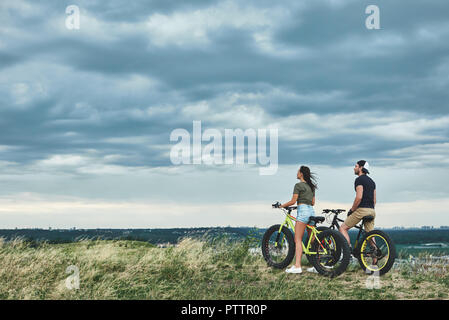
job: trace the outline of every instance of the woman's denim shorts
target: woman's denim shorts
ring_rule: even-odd
[[[315,215],[314,209],[313,206],[304,204],[300,204],[297,208],[297,220],[306,224],[310,221],[309,220],[310,217]]]

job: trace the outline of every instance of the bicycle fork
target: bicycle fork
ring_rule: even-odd
[[[355,251],[350,253],[354,255],[354,253],[357,254],[356,249],[357,251],[358,245],[358,244],[360,237],[362,234],[362,228],[360,228],[355,242],[354,244],[354,248],[352,249]]]
[[[356,252],[359,250],[357,250],[359,242],[361,235],[363,238],[363,234],[362,228],[360,228],[354,245],[354,250],[356,254],[360,254],[362,252]],[[375,239],[370,239],[370,241],[369,241],[371,245],[376,251],[379,250],[375,241]],[[353,254],[354,256],[354,253]]]
[[[282,232],[282,229],[284,226],[293,230],[293,235],[294,233],[294,228],[293,223],[288,219],[290,218],[286,217],[285,221],[281,224],[276,237],[275,242],[275,247],[278,247],[278,244],[280,236]],[[281,247],[284,245],[285,237],[283,235],[280,246]]]

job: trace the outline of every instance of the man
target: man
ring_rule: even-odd
[[[347,218],[341,226],[339,230],[347,240],[350,245],[350,239],[348,234],[348,230],[355,226],[358,223],[366,216],[371,216],[375,217],[376,191],[376,183],[366,174],[369,174],[369,164],[364,160],[359,160],[354,167],[354,174],[358,176],[355,180],[355,185],[356,196],[352,206],[348,213]],[[365,223],[364,226],[366,231],[368,232],[374,229],[374,220]]]

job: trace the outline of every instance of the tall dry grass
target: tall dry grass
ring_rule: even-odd
[[[367,277],[357,265],[351,267],[341,276],[335,279],[328,279],[318,275],[307,273],[299,275],[286,274],[283,270],[270,269],[260,255],[250,253],[249,249],[258,244],[258,239],[248,239],[238,242],[233,242],[223,239],[216,241],[197,240],[185,238],[178,245],[167,248],[158,248],[148,243],[133,241],[91,241],[87,240],[68,244],[49,244],[43,243],[36,246],[19,239],[8,242],[0,239],[0,299],[7,299],[349,299],[435,299],[448,297],[448,275],[403,268],[397,268],[381,278],[381,289],[370,290],[365,287]],[[75,265],[79,270],[79,289],[70,289],[66,288],[67,266]],[[307,267],[305,258],[303,265]]]

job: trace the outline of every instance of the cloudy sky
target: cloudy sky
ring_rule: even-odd
[[[359,159],[369,160],[378,191],[377,225],[383,227],[399,226],[449,225],[449,18],[449,4],[446,0],[408,1],[315,0],[311,1],[282,0],[212,1],[201,0],[109,1],[39,1],[9,0],[0,2],[0,228],[29,227],[128,228],[215,226],[251,226],[266,227],[283,219],[279,211],[271,209],[271,202],[290,200],[298,167],[307,164],[318,176],[317,211],[327,207],[350,208],[354,197],[352,166]],[[173,165],[170,160],[170,133],[178,127],[191,132],[193,120],[201,121],[203,129],[252,129],[277,128],[279,135],[278,171],[274,176],[260,176],[257,165]],[[367,30],[365,8],[371,4],[379,5],[380,30]],[[80,28],[71,30],[66,27],[66,8],[71,4],[80,8]]]

